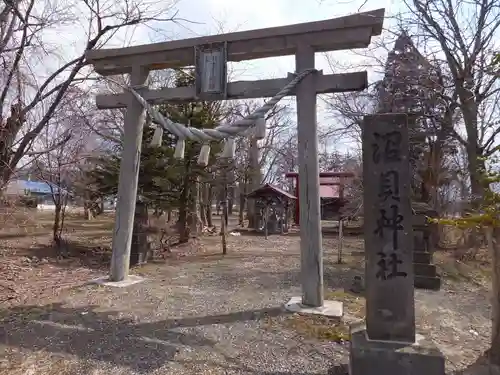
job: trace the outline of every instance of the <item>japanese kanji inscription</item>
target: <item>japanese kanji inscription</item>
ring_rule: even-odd
[[[367,296],[367,332],[370,339],[378,340],[413,341],[415,336],[414,313],[413,269],[412,262],[413,245],[412,230],[412,217],[410,197],[410,176],[407,119],[405,114],[382,114],[365,117],[363,128],[363,144],[364,192],[366,274]]]

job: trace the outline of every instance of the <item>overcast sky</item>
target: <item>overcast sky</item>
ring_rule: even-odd
[[[177,4],[178,16],[197,23],[184,22],[180,25],[165,23],[158,32],[145,28],[138,29],[133,38],[133,43],[151,41],[161,41],[208,35],[220,32],[221,27],[226,32],[247,30],[328,19],[363,11],[385,8],[388,14],[394,7],[395,0],[343,0],[245,0],[180,0]],[[257,60],[235,64],[235,79],[249,79],[286,76],[287,71],[294,71],[294,60],[293,56]],[[317,55],[317,68],[329,70],[328,64],[322,56]],[[335,57],[340,58],[337,52]],[[116,43],[122,42],[117,39]]]

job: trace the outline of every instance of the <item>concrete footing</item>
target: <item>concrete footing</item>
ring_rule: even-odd
[[[125,279],[117,282],[109,280],[109,276],[107,276],[91,281],[91,283],[96,284],[113,287],[123,288],[132,285],[139,283],[145,280],[145,279],[139,276],[135,275],[130,275]]]
[[[406,343],[369,340],[366,333],[366,329],[364,325],[351,326],[350,356],[349,369],[349,375],[373,375],[377,374],[390,375],[445,375],[445,360],[444,356],[441,352],[431,341],[427,340],[422,336],[418,335],[415,343]]]
[[[319,307],[311,307],[302,305],[302,297],[296,296],[291,298],[289,302],[285,304],[285,309],[291,312],[306,314],[310,314],[321,315],[331,317],[337,317],[339,318],[343,316],[343,303],[338,301],[328,300],[324,300],[323,306]]]

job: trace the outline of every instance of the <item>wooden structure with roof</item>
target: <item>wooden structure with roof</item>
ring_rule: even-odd
[[[347,202],[344,196],[346,180],[354,177],[354,174],[350,172],[319,172],[319,193],[321,201],[321,220],[335,220],[340,214],[341,210]],[[295,172],[286,173],[285,177],[295,179],[295,193],[297,200],[295,207],[294,222],[295,225],[299,225],[300,221],[300,202],[299,195],[300,191],[299,180],[299,173]]]
[[[274,234],[288,232],[288,223],[290,202],[296,200],[297,197],[277,187],[270,184],[266,184],[258,188],[247,194],[247,198],[256,200],[256,206],[258,210],[257,218],[254,229],[260,232],[264,232],[267,238],[267,234]]]

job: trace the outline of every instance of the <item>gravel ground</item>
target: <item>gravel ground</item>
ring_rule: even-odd
[[[0,362],[0,374],[94,374],[344,374],[347,360],[347,345],[304,336],[280,323],[289,318],[279,307],[292,296],[300,295],[298,238],[273,236],[268,240],[256,237],[229,237],[229,254],[225,257],[215,254],[206,254],[148,265],[135,272],[146,277],[146,281],[123,289],[91,285],[82,286],[32,306],[16,307],[3,311],[4,321],[0,330],[0,357],[4,350],[4,363]],[[448,357],[447,369],[450,373],[462,375],[487,346],[490,328],[487,292],[483,287],[456,283],[446,283],[440,292],[416,292],[418,330],[433,339]],[[336,266],[335,239],[325,239],[325,284],[330,289],[348,287],[354,274],[361,272],[362,263],[357,260],[355,265]],[[363,248],[359,240],[346,238],[345,253]],[[206,249],[220,246],[218,236],[204,239]],[[278,324],[269,325],[270,320]]]

